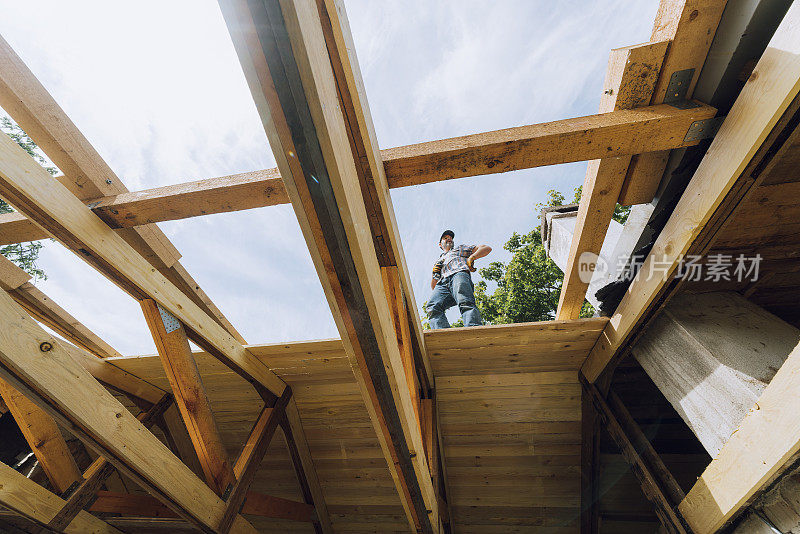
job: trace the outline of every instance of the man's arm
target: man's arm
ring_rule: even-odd
[[[439,259],[434,265],[432,275],[431,286],[431,290],[433,290],[438,282],[441,278],[441,273],[443,266],[443,260]]]
[[[471,271],[471,272],[475,272],[474,261],[480,258],[487,256],[492,250],[491,246],[485,245],[479,245],[475,247],[470,255],[467,259],[467,263]]]

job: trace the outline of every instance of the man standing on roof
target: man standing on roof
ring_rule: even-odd
[[[431,286],[433,292],[427,304],[427,311],[429,316],[431,328],[435,329],[451,327],[445,315],[445,311],[454,305],[458,305],[465,326],[475,326],[482,325],[482,319],[474,298],[474,288],[470,273],[475,272],[474,261],[489,254],[492,249],[487,245],[463,245],[454,246],[454,232],[446,229],[441,236],[439,246],[442,252],[438,260],[434,265]]]

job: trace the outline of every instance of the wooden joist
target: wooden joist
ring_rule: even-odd
[[[62,494],[81,479],[81,474],[76,463],[60,430],[54,420],[40,408],[5,381],[0,378],[0,395],[14,418],[19,428],[37,459],[55,492]]]
[[[798,105],[795,100],[800,88],[800,62],[797,55],[787,52],[800,47],[799,15],[800,7],[793,4],[732,108],[648,256],[581,369],[589,381],[594,382],[612,361],[619,358],[628,344],[665,297],[667,290],[672,290],[678,282],[671,278],[685,254],[702,254],[721,223],[715,219],[718,209],[724,218],[753,185],[764,169],[782,148],[786,138],[783,130],[793,131],[796,125],[793,118]]]
[[[60,511],[64,504],[64,500],[5,464],[0,463],[0,505],[34,522],[46,532],[54,532],[46,528],[46,524]],[[122,534],[119,530],[87,512],[81,510],[63,531],[67,534]]]
[[[285,409],[284,417],[280,422],[293,467],[304,498],[305,503],[314,507],[315,515],[312,521],[317,534],[332,534],[333,530],[327,506],[305,435],[302,431],[302,424],[295,399],[291,397]]]
[[[265,406],[256,421],[236,461],[234,468],[236,481],[226,501],[227,509],[218,527],[219,534],[227,534],[234,519],[245,501],[248,490],[254,479],[259,466],[267,450],[292,395],[291,389],[287,387],[283,394],[276,401],[273,406]]]
[[[683,131],[671,138],[650,139],[654,124],[640,115],[627,115],[614,112],[604,114],[489,132],[395,148],[380,151],[388,187],[397,188],[478,175],[483,175],[607,156],[627,157],[640,151],[687,146],[682,141],[691,120],[682,124]],[[91,199],[87,201],[92,210],[112,228],[131,228],[146,224],[289,203],[289,199],[278,169],[268,169]],[[49,237],[48,233],[19,213],[0,214],[0,245],[37,240]],[[614,142],[618,139],[631,139],[630,143],[620,146]],[[680,130],[673,122],[669,129]],[[669,108],[655,107],[669,112]]]
[[[118,352],[92,332],[65,310],[50,299],[40,290],[29,281],[31,276],[5,257],[0,254],[0,287],[8,292],[16,302],[24,308],[36,319],[54,330],[69,340],[98,356],[103,357],[122,356]]]
[[[0,291],[0,319],[5,327],[0,332],[0,377],[38,405],[61,425],[108,460],[120,471],[132,479],[184,518],[205,532],[212,532],[221,519],[226,505],[101,385],[71,357],[61,342],[38,326],[6,293]],[[234,522],[235,532],[256,532],[246,520],[240,517]]]
[[[641,432],[622,406],[622,412],[617,410],[623,405],[617,400],[612,403],[607,402],[597,387],[589,382],[581,375],[580,379],[584,390],[591,401],[604,426],[618,447],[639,481],[645,496],[654,506],[656,514],[663,525],[670,534],[692,534],[675,508],[677,503],[670,500],[669,488],[677,485],[672,478],[646,440],[642,443],[633,443],[638,436],[631,436],[628,431],[633,427],[637,433]],[[661,470],[657,470],[650,461],[655,459]]]
[[[652,92],[651,105],[663,103],[667,96],[667,90],[674,74],[682,72],[692,73],[677,89],[685,91],[684,98],[691,98],[712,43],[724,10],[728,0],[661,0],[652,31],[651,42],[669,41],[669,47],[657,83]],[[628,169],[624,185],[618,202],[623,205],[631,205],[650,202],[656,192],[667,164],[669,150],[645,152],[634,156]]]
[[[57,179],[79,199],[85,201],[95,198],[128,192],[125,186],[5,40],[0,36],[0,104],[65,175]],[[190,299],[224,328],[241,344],[244,340],[198,285],[179,263],[180,254],[165,235],[157,226],[151,224],[143,227],[120,231],[121,237]],[[48,175],[47,183],[56,181]]]
[[[589,254],[595,257],[599,255],[622,188],[631,159],[630,155],[589,161],[583,186],[578,213],[559,300],[556,318],[560,320],[573,320],[579,318],[593,271],[581,272],[589,262],[584,255]],[[601,100],[600,113],[640,107],[648,102],[655,86],[669,42],[655,42],[631,47],[612,50],[604,84],[604,96]]]
[[[319,275],[382,448],[412,528],[427,532],[440,532],[438,507],[406,378],[382,282],[379,262],[344,116],[341,111],[335,78],[320,17],[321,7],[344,18],[341,5],[311,1],[249,3],[239,0],[222,0],[221,7],[288,192]]]
[[[146,299],[140,302],[144,315],[163,365],[178,407],[191,439],[208,485],[220,496],[226,495],[236,481],[230,460],[221,439],[212,408],[195,361],[192,355],[184,327],[177,319],[151,299]]]
[[[89,511],[96,513],[111,513],[126,516],[149,518],[173,518],[177,516],[174,512],[149,495],[118,493],[107,491],[99,491],[96,500],[89,506]],[[242,508],[242,514],[301,522],[313,522],[315,518],[314,507],[307,504],[262,494],[248,491],[247,497]]]
[[[277,395],[281,394],[285,385],[265,366],[252,357],[232,335],[152,266],[62,185],[56,182],[23,150],[6,136],[0,136],[0,195],[20,211],[27,214],[66,246],[111,279],[138,300],[152,298],[178,318],[190,332],[190,337],[224,361],[256,386],[262,387]]]
[[[81,477],[80,483],[66,496],[66,502],[62,508],[48,523],[48,527],[60,531],[65,529],[81,511],[93,500],[96,493],[105,482],[115,471],[114,466],[103,457],[98,457],[87,469]],[[173,403],[172,395],[166,394],[160,401],[138,416],[139,421],[147,428],[151,427],[163,414],[166,409]]]

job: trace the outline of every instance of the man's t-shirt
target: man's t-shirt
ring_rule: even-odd
[[[434,274],[433,278],[437,281],[450,276],[459,271],[470,271],[469,267],[466,260],[472,253],[477,245],[462,245],[455,246],[455,247],[449,251],[442,253],[436,263],[441,264],[442,268],[440,273]]]

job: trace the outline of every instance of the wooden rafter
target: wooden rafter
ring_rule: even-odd
[[[594,383],[611,363],[612,369],[626,348],[670,292],[674,291],[680,281],[671,278],[685,254],[703,254],[719,226],[717,218],[727,216],[760,176],[764,175],[763,169],[780,151],[786,149],[786,133],[794,130],[793,118],[798,103],[794,101],[800,89],[800,66],[797,56],[784,52],[794,46],[792,38],[797,39],[796,22],[798,7],[793,5],[734,104],[656,242],[582,368],[584,375]]]
[[[5,464],[0,463],[0,505],[32,521],[45,532],[54,532],[45,525],[60,511],[64,504],[64,500]],[[72,533],[85,532],[96,534],[122,534],[121,532],[104,521],[84,511],[80,511],[71,522],[66,532]]]
[[[344,116],[340,110],[337,86],[320,19],[319,5],[312,0],[280,3],[272,1],[257,4],[222,0],[222,9],[286,186],[324,288],[379,439],[411,526],[424,532],[440,531],[438,508],[429,470],[423,451],[422,441],[382,282],[378,258]],[[341,5],[336,7],[338,15],[342,17]]]
[[[40,290],[29,281],[31,276],[0,254],[0,287],[8,292],[16,302],[24,308],[36,319],[54,330],[69,340],[98,356],[104,357],[121,356],[118,352],[92,332],[65,310],[50,299]]]
[[[59,423],[173,510],[205,532],[212,532],[221,519],[226,505],[102,386],[72,358],[60,341],[45,332],[4,292],[0,292],[0,318],[5,326],[0,333],[0,377],[36,403]],[[234,527],[235,532],[256,532],[245,519],[237,517]]]
[[[302,491],[305,503],[314,506],[316,514],[313,521],[317,534],[332,534],[333,530],[327,506],[305,435],[302,431],[302,425],[298,409],[293,397],[286,406],[284,419],[280,422],[292,462],[294,470]]]
[[[661,0],[652,31],[651,42],[666,41],[670,43],[657,83],[652,92],[651,105],[664,102],[671,79],[676,72],[693,70],[688,80],[685,94],[686,98],[691,98],[726,6],[728,0]],[[668,151],[655,151],[634,156],[627,171],[624,185],[620,195],[620,204],[629,205],[650,202],[656,192],[666,167],[669,154]]]
[[[612,407],[595,385],[588,382],[581,375],[581,382],[586,393],[609,434],[617,445],[626,461],[631,465],[633,471],[640,483],[645,497],[654,505],[656,514],[669,534],[692,534],[691,530],[686,527],[682,517],[675,509],[677,503],[670,500],[669,488],[678,487],[646,440],[637,444],[645,450],[641,454],[629,432],[632,427],[640,433],[636,425],[624,409],[618,401],[614,402]],[[657,464],[651,464],[652,459]]]
[[[642,122],[641,115],[606,114],[519,127],[389,149],[380,151],[388,188],[398,188],[472,176],[504,172],[573,161],[583,161],[602,155],[626,157],[639,151],[651,150],[657,146],[673,148],[687,145],[681,141],[690,123],[686,122],[680,137],[651,141],[652,123]],[[112,228],[130,228],[147,224],[290,203],[278,169],[268,169],[91,199],[88,203],[92,210]],[[19,213],[0,214],[0,245],[38,240],[49,237],[48,233]],[[631,139],[633,144],[622,146],[615,143],[619,139]],[[565,147],[561,147],[560,139],[565,139]],[[605,146],[599,152],[594,146]]]
[[[96,513],[112,513],[127,516],[149,518],[173,518],[178,516],[151,496],[101,491],[97,493],[97,499],[89,506],[89,511]],[[242,507],[242,514],[301,522],[313,522],[315,518],[314,507],[307,504],[262,494],[249,491]]]
[[[234,519],[245,501],[247,492],[255,477],[256,473],[288,404],[292,395],[291,389],[287,388],[272,406],[265,406],[256,421],[236,461],[234,468],[236,476],[236,482],[227,500],[227,508],[218,528],[219,534],[227,534]]]
[[[5,381],[0,378],[0,394],[5,402],[27,442],[36,456],[46,476],[57,493],[63,493],[81,479],[81,474],[75,461],[60,430],[54,420],[40,408]]]
[[[60,531],[65,529],[73,520],[94,498],[97,492],[103,484],[115,471],[115,467],[103,457],[98,457],[87,469],[83,474],[79,484],[71,490],[62,509],[48,522],[48,527]],[[163,414],[166,409],[173,403],[172,395],[166,394],[160,401],[138,416],[139,421],[147,428],[151,427]]]
[[[59,179],[76,197],[84,201],[103,196],[125,193],[127,189],[106,163],[5,40],[0,36],[0,104],[26,132],[42,150],[65,174]],[[245,342],[235,329],[179,263],[180,254],[159,228],[151,224],[144,227],[120,231],[121,237],[196,304],[241,343]]]
[[[19,210],[29,216],[69,248],[138,300],[152,297],[184,324],[193,340],[213,353],[254,385],[280,395],[286,385],[265,366],[251,356],[237,340],[188,297],[169,281],[62,185],[51,180],[49,175],[23,150],[10,139],[4,136],[0,140],[0,195]]]
[[[556,317],[560,320],[573,320],[579,318],[590,279],[581,271],[585,266],[584,254],[599,255],[622,188],[626,173],[631,160],[630,155],[589,161],[587,168],[575,228],[567,262]],[[600,113],[640,107],[648,102],[656,83],[669,42],[659,42],[612,50],[604,86],[604,96],[601,100]]]
[[[152,335],[180,412],[189,434],[208,485],[220,496],[227,495],[236,482],[232,465],[223,444],[213,411],[190,347],[184,327],[177,319],[151,299],[145,299],[140,302],[147,323]]]

